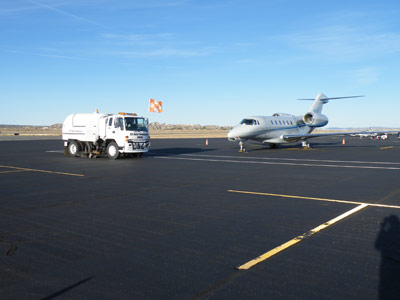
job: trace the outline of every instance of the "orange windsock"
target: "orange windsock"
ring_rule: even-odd
[[[157,101],[153,99],[150,98],[149,108],[149,112],[156,112],[160,113],[164,110],[162,110],[162,104],[164,104],[160,101]]]

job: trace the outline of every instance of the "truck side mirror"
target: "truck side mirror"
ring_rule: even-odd
[[[145,122],[146,126],[150,125],[149,124],[149,119],[147,118],[146,117]]]

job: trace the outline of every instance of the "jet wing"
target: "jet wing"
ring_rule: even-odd
[[[304,140],[310,138],[325,136],[340,136],[344,135],[363,134],[375,134],[373,133],[379,134],[392,133],[396,133],[400,132],[400,131],[361,131],[357,132],[339,132],[325,133],[305,134],[284,135],[281,136],[282,139],[288,141],[293,141]]]

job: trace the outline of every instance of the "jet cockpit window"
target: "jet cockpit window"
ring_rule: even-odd
[[[257,121],[253,119],[243,119],[240,124],[251,125],[257,125]]]

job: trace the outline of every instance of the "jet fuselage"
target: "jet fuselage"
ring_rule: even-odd
[[[281,137],[284,135],[297,135],[310,134],[314,128],[307,126],[303,120],[303,116],[298,116],[276,114],[272,116],[254,116],[248,117],[242,120],[241,123],[228,132],[228,139],[232,141],[239,140],[245,141],[249,139],[264,143],[286,143],[299,140],[299,138],[291,140],[286,140]]]

